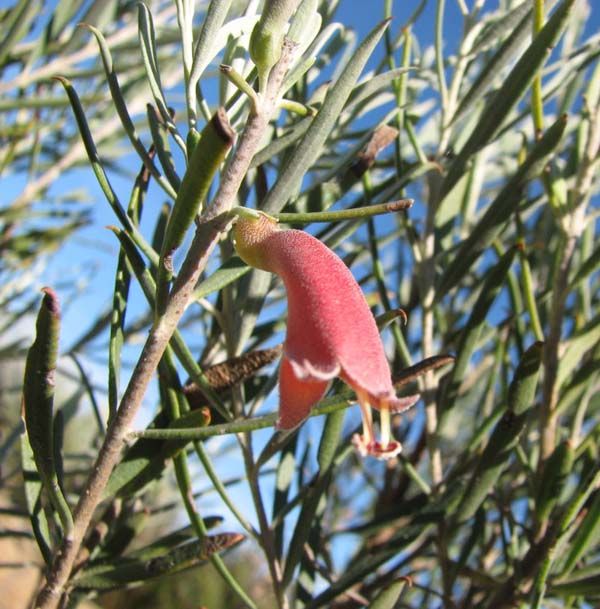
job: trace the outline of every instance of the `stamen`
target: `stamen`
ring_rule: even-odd
[[[370,453],[372,448],[375,444],[373,429],[373,422],[371,409],[367,394],[359,391],[357,391],[357,398],[361,411],[363,430],[363,435],[355,434],[352,441],[357,450],[361,456],[366,456]]]
[[[381,404],[380,411],[381,446],[384,448],[390,444],[391,438],[391,417],[388,402],[384,400]]]
[[[363,427],[363,440],[367,446],[374,441],[373,423],[371,407],[367,395],[361,392],[357,392],[357,396],[361,411]]]
[[[357,397],[361,410],[363,426],[363,435],[355,434],[352,441],[360,455],[365,456],[370,456],[384,460],[391,459],[401,452],[402,448],[401,444],[393,439],[391,432],[391,420],[390,403],[386,400],[382,400],[380,406],[380,418],[381,442],[376,441],[374,435],[373,426],[372,412],[367,392],[357,392]]]

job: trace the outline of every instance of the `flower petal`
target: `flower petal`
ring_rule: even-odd
[[[289,430],[299,425],[309,414],[311,409],[323,396],[326,392],[329,384],[329,380],[324,380],[300,378],[295,374],[294,368],[285,354],[282,359],[279,374],[280,400],[279,419],[277,423],[277,429]]]
[[[369,442],[365,437],[359,434],[354,434],[352,438],[352,442],[357,451],[362,457],[371,456],[381,460],[388,460],[396,456],[402,452],[402,446],[400,442],[396,441],[392,441],[385,446],[378,442],[374,441]]]
[[[375,321],[359,286],[350,271],[339,257],[322,243],[307,233],[295,230],[276,231],[267,238],[265,246],[269,251],[270,268],[280,275],[285,283],[288,299],[288,331],[285,350],[289,358],[299,366],[298,375],[305,367],[309,374],[325,379],[336,375],[341,369],[343,377],[354,389],[363,389],[373,396],[389,394],[392,390],[390,370]]]

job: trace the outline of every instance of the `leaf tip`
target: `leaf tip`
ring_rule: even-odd
[[[228,146],[232,146],[235,140],[236,134],[230,123],[227,113],[224,107],[219,107],[213,116],[211,122],[217,134]]]
[[[52,75],[51,79],[61,83],[65,88],[67,88],[71,86],[71,81],[67,78],[61,75]]]
[[[90,24],[85,22],[81,22],[77,23],[76,27],[86,29],[93,32],[95,28]]]
[[[44,293],[44,297],[42,303],[48,310],[50,314],[57,317],[60,316],[60,305],[58,297],[56,293],[52,288],[48,287],[44,287],[40,290]]]

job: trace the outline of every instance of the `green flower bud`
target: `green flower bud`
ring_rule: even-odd
[[[257,68],[259,75],[260,89],[264,90],[270,71],[279,60],[281,56],[286,26],[298,3],[298,0],[266,0],[263,12],[251,35],[249,49],[251,57]]]

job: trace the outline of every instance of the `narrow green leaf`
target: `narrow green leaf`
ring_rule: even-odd
[[[544,340],[544,335],[539,316],[530,265],[525,251],[525,247],[520,242],[519,249],[519,256],[521,265],[522,285],[524,300],[527,306],[531,323],[532,330],[534,335],[537,340]]]
[[[275,481],[275,490],[273,500],[273,521],[279,514],[281,509],[285,507],[289,501],[289,492],[297,466],[295,454],[297,445],[297,434],[294,434],[292,440],[286,444],[280,452]],[[280,559],[283,555],[284,529],[285,519],[280,519],[274,529],[274,534],[275,548]]]
[[[88,397],[100,436],[105,435],[105,427],[102,416],[100,406],[96,397],[92,380],[85,369],[76,353],[70,353],[69,356],[76,366],[80,375],[81,383],[81,390]],[[58,418],[63,416],[61,411],[59,410],[56,414],[54,422],[56,424]]]
[[[329,90],[321,108],[292,155],[290,155],[283,167],[275,184],[264,200],[262,207],[266,212],[277,212],[282,209],[292,193],[296,192],[303,177],[320,154],[324,144],[336,123],[341,112],[365,65],[388,25],[390,21],[384,21],[371,32],[357,49],[336,82]]]
[[[246,276],[241,279],[237,292],[238,295],[237,306],[244,311],[244,316],[237,316],[234,320],[233,331],[234,341],[234,350],[239,351],[243,349],[246,342],[253,333],[257,319],[262,309],[265,297],[272,283],[272,275],[265,271],[254,269],[248,269],[252,271]]]
[[[470,527],[470,530],[466,539],[462,544],[459,556],[453,566],[451,577],[452,583],[454,583],[458,575],[466,565],[472,553],[477,547],[479,542],[483,539],[485,534],[486,514],[485,509],[481,508],[476,511],[474,520]]]
[[[8,16],[4,19],[2,24],[3,28],[2,38],[0,40],[0,65],[4,66],[7,56],[9,56],[15,44],[19,42],[28,33],[33,21],[41,12],[42,4],[39,0],[19,0],[10,10]]]
[[[269,161],[275,156],[279,154],[297,142],[306,132],[313,120],[312,116],[301,119],[288,130],[276,138],[271,141],[263,148],[258,151],[253,158],[250,167],[255,168]]]
[[[25,370],[23,392],[23,406],[25,423],[28,439],[31,446],[36,466],[45,489],[48,493],[54,507],[58,512],[65,534],[69,533],[73,525],[71,512],[59,484],[54,456],[53,437],[53,403],[54,399],[56,366],[60,327],[60,305],[55,292],[49,288],[43,288],[44,295],[36,323],[36,338],[27,355]]]
[[[290,584],[294,574],[304,552],[304,546],[312,530],[318,523],[318,513],[323,511],[325,506],[324,500],[326,491],[331,481],[332,472],[331,468],[322,472],[311,482],[309,491],[302,502],[301,510],[296,523],[286,555],[285,566],[282,580],[285,586]]]
[[[82,571],[72,582],[75,589],[84,590],[107,590],[119,588],[131,584],[176,573],[203,564],[214,554],[220,553],[238,544],[245,538],[241,535],[236,533],[224,533],[213,536],[207,536],[202,539],[183,544],[160,556],[146,560],[133,559],[125,557],[111,562],[105,562],[96,566],[92,565]]]
[[[211,425],[205,428],[189,429],[153,429],[131,432],[130,438],[142,437],[154,440],[171,439],[182,439],[203,440],[210,437],[249,432],[270,427],[274,427],[278,417],[277,412],[267,415],[245,419],[237,420],[222,424]],[[353,397],[352,391],[346,390],[337,395],[323,399],[317,406],[313,407],[309,416],[319,416],[347,408]]]
[[[341,410],[327,415],[319,446],[317,457],[320,472],[325,472],[331,467],[339,445],[346,411]]]
[[[55,8],[49,23],[46,28],[46,37],[48,41],[55,41],[59,36],[78,10],[79,8],[78,3],[64,2],[59,2]]]
[[[570,542],[567,551],[567,556],[561,571],[561,579],[568,575],[587,552],[593,552],[600,542],[600,492],[596,491],[587,512]],[[576,574],[572,576],[575,578]]]
[[[232,0],[211,0],[206,12],[195,49],[191,72],[189,79],[189,86],[194,89],[205,68],[208,66],[214,55],[214,51],[215,40],[219,31],[224,23],[230,8]]]
[[[438,301],[462,279],[483,252],[501,231],[517,208],[523,196],[523,189],[529,181],[539,176],[548,159],[560,142],[566,126],[566,116],[561,116],[545,133],[541,139],[536,142],[524,162],[508,181],[455,253],[454,258],[441,279],[437,295]]]
[[[141,438],[137,441],[128,450],[120,463],[116,466],[111,475],[104,493],[105,497],[131,497],[152,481],[160,477],[168,462],[186,446],[189,440],[166,440],[157,442]],[[207,408],[195,410],[180,417],[168,425],[168,429],[181,429],[202,427],[208,424],[210,420],[210,414]],[[152,426],[160,426],[166,424],[165,416],[158,415]]]
[[[600,598],[600,575],[577,579],[573,578],[566,582],[554,584],[550,586],[550,592],[554,595],[572,597],[582,597],[590,600],[596,598]]]
[[[91,132],[78,96],[69,80],[62,77],[56,77],[65,89],[69,98],[87,154],[88,158],[98,182],[108,202],[121,224],[130,234],[135,243],[145,255],[154,265],[158,265],[158,255],[146,241],[125,211],[109,181],[97,151]]]
[[[518,416],[528,413],[534,405],[534,400],[537,386],[544,342],[537,341],[526,350],[522,357],[516,370],[509,388],[508,395],[508,409]]]
[[[381,591],[369,605],[369,609],[394,609],[408,581],[404,579],[399,579],[394,582]]]
[[[310,603],[313,597],[315,586],[316,572],[315,563],[305,554],[302,559],[297,577],[295,579],[295,602],[294,609],[305,609]],[[314,547],[312,536],[317,537],[318,531],[315,528],[316,534],[309,536],[308,544],[312,551]]]
[[[565,350],[560,359],[559,364],[556,382],[559,388],[567,378],[580,363],[584,355],[591,349],[596,347],[600,341],[600,315],[598,315],[572,336],[569,340]]]
[[[225,110],[220,108],[202,131],[200,138],[194,149],[184,176],[172,211],[167,226],[162,246],[157,283],[157,311],[160,313],[165,304],[168,281],[172,274],[172,257],[174,252],[182,243],[189,228],[198,214],[214,177],[235,139],[235,134],[229,123]]]
[[[555,449],[544,466],[543,474],[539,484],[535,505],[536,519],[541,523],[545,523],[550,516],[560,497],[567,479],[570,474],[571,474],[574,460],[574,448],[569,439],[560,443]]]
[[[53,477],[52,438],[53,400],[54,396],[56,365],[60,327],[60,308],[57,296],[50,288],[44,288],[44,295],[36,322],[36,338],[27,355],[23,391],[23,403],[26,428],[36,463],[40,470],[40,474],[49,478]]]
[[[244,506],[233,500],[227,492],[225,483],[221,479],[220,474],[216,471],[206,450],[203,443],[198,441],[193,443],[195,451],[203,467],[215,490],[234,516],[245,529],[249,533],[257,539],[258,534],[243,513]]]
[[[22,434],[20,443],[21,455],[21,466],[23,478],[23,484],[26,506],[32,526],[32,531],[41,554],[44,560],[47,565],[51,564],[53,558],[52,549],[53,544],[47,517],[42,506],[42,491],[43,487],[41,479],[36,467],[36,464],[31,446],[25,434]]]
[[[110,50],[102,33],[96,28],[90,25],[84,24],[84,26],[92,32],[98,44],[109,88],[114,105],[123,127],[133,147],[148,170],[150,171],[157,182],[171,199],[176,198],[176,192],[165,178],[160,173],[154,164],[138,135],[134,124],[129,113],[114,67],[112,56]],[[68,86],[61,80],[65,88]],[[70,94],[68,88],[66,93]]]
[[[170,114],[163,91],[160,75],[160,69],[156,49],[156,42],[154,26],[152,15],[145,3],[139,1],[138,6],[138,30],[140,46],[144,65],[146,70],[147,80],[154,98],[160,114],[166,122],[172,123]]]
[[[597,490],[600,483],[600,472],[595,468],[586,476],[584,481],[571,496],[567,505],[561,514],[550,536],[546,535],[552,544],[548,549],[536,576],[532,591],[532,606],[538,609],[545,595],[547,587],[547,580],[556,557],[560,556],[564,553],[572,535],[571,527],[574,521],[580,513],[592,493]],[[596,580],[597,576],[585,577],[575,585],[581,589],[585,589],[590,580]],[[568,583],[563,585],[568,589]],[[582,584],[584,579],[586,583]]]
[[[412,71],[418,70],[416,67],[406,67],[396,68],[383,73],[371,77],[355,86],[348,99],[346,110],[358,106],[369,99],[383,89],[388,89],[397,78]]]
[[[152,104],[147,104],[147,115],[154,148],[159,159],[165,175],[172,187],[174,191],[178,192],[181,185],[181,180],[178,176],[172,154],[170,149],[167,130],[163,120],[158,114],[155,108]]]
[[[464,173],[466,164],[472,155],[490,142],[508,115],[528,89],[532,81],[566,26],[575,0],[564,0],[559,6],[504,80],[502,85],[488,101],[477,123],[476,127],[452,164],[442,186],[442,198],[450,192]]]
[[[301,46],[305,48],[313,39],[307,40],[307,35],[313,34],[313,26],[315,22],[315,17],[318,16],[318,22],[320,27],[321,20],[318,11],[319,0],[301,0],[297,9],[293,16],[286,36]]]
[[[126,267],[126,260],[124,252],[119,252],[115,276],[113,298],[113,305],[111,319],[108,354],[108,398],[109,420],[115,415],[118,407],[121,364],[121,352],[124,341],[124,327],[131,276]]]
[[[485,280],[469,317],[461,333],[456,350],[457,355],[454,366],[448,376],[441,401],[443,405],[443,411],[440,423],[442,430],[449,419],[457,397],[459,386],[463,379],[469,363],[483,329],[488,312],[505,284],[507,274],[511,267],[516,252],[515,248],[511,248],[508,252],[503,255],[495,266],[487,271]]]
[[[360,218],[370,218],[377,215],[392,213],[409,209],[412,205],[414,201],[411,199],[402,199],[387,203],[372,205],[366,205],[362,207],[346,209],[334,211],[299,213],[274,213],[273,215],[279,222],[294,224],[298,223],[303,224],[308,224],[318,222],[332,222]]]
[[[469,519],[479,508],[507,465],[519,436],[524,427],[530,411],[533,407],[542,357],[543,343],[537,341],[525,352],[516,370],[509,389],[507,409],[501,420],[497,424],[483,453],[480,458],[468,483],[456,512],[457,516],[461,521]]]
[[[600,247],[597,247],[594,251],[585,261],[583,261],[569,285],[569,291],[571,291],[577,287],[580,283],[594,273],[600,266]]]
[[[529,3],[522,3],[498,24],[492,28],[493,38],[497,39],[507,30],[510,34],[488,61],[481,68],[479,74],[467,92],[463,95],[454,115],[451,121],[455,121],[461,116],[477,101],[485,94],[500,72],[510,63],[521,46],[531,34],[532,9]],[[486,35],[489,39],[490,32]]]
[[[219,267],[219,268],[206,279],[198,284],[193,294],[193,299],[198,299],[203,298],[212,293],[220,290],[224,287],[232,283],[250,271],[250,267],[243,262],[239,257],[233,256]]]
[[[108,398],[109,420],[115,415],[119,401],[119,390],[121,363],[121,352],[124,340],[124,328],[131,278],[126,262],[127,258],[125,251],[121,248],[118,256],[113,295],[112,310],[110,321],[110,330],[108,356]],[[141,215],[143,199],[148,187],[150,175],[144,164],[136,178],[129,202],[127,213],[133,223],[137,225]]]

